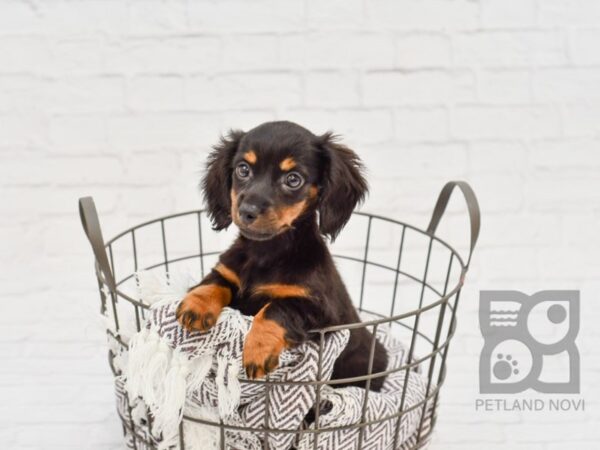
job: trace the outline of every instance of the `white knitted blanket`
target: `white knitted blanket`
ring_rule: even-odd
[[[116,383],[119,412],[131,429],[126,432],[129,447],[139,450],[151,447],[147,443],[159,449],[179,448],[182,431],[186,449],[221,449],[221,439],[226,449],[260,450],[268,440],[268,448],[274,450],[294,449],[303,450],[314,449],[315,433],[293,433],[314,428],[315,423],[307,423],[305,417],[317,401],[316,387],[308,385],[273,385],[266,394],[264,384],[239,382],[246,379],[242,364],[243,341],[251,326],[252,317],[243,316],[236,310],[225,308],[215,326],[207,333],[189,332],[181,328],[175,318],[176,301],[182,297],[181,290],[148,273],[139,273],[138,284],[140,297],[153,305],[145,328],[130,339],[129,350],[120,352],[113,364],[122,372]],[[425,409],[425,416],[421,424],[422,407],[409,409],[425,397],[428,380],[418,372],[409,371],[403,409],[408,411],[397,419],[406,373],[403,369],[388,375],[381,392],[369,392],[364,420],[369,421],[390,416],[389,420],[365,426],[361,436],[359,430],[345,428],[319,433],[317,446],[319,450],[358,449],[380,450],[411,447],[416,441],[416,433],[427,434],[431,419],[431,401]],[[355,387],[335,388],[323,385],[320,393],[321,405],[319,428],[330,428],[359,423],[363,413],[364,389]],[[279,367],[268,377],[271,381],[315,381],[318,377],[318,343],[307,342],[281,353]],[[321,373],[322,380],[330,378],[335,360],[347,344],[349,332],[345,330],[325,335]],[[377,337],[387,349],[389,356],[389,368],[400,367],[406,358],[405,346],[391,336],[387,327],[378,329]],[[227,430],[222,436],[218,427],[181,419],[185,416],[235,426],[275,429],[289,432],[254,432]]]

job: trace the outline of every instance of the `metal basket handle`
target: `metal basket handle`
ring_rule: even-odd
[[[470,245],[469,254],[467,259],[466,266],[468,268],[479,234],[481,221],[479,205],[475,193],[469,184],[464,181],[450,181],[442,189],[438,197],[427,231],[431,235],[435,234],[438,225],[444,213],[451,195],[455,187],[458,186],[462,192],[465,198],[468,210],[470,221]]]
[[[84,197],[79,199],[79,211],[82,225],[93,251],[98,268],[103,275],[104,281],[113,293],[116,287],[114,276],[111,270],[108,257],[106,251],[98,216],[94,201],[92,197]]]

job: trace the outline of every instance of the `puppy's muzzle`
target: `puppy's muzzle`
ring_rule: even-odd
[[[260,221],[258,219],[263,216],[272,203],[268,197],[255,189],[249,192],[242,193],[239,198],[238,214],[241,224],[245,226],[249,226],[253,223],[256,227]]]
[[[249,225],[253,223],[262,212],[260,207],[254,204],[245,202],[239,207],[238,211],[241,222],[245,225]]]

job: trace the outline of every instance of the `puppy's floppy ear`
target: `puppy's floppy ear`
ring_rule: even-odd
[[[245,133],[239,130],[231,130],[226,136],[222,136],[219,143],[213,147],[213,151],[209,154],[205,175],[202,182],[205,202],[208,208],[208,214],[213,224],[214,230],[220,230],[228,227],[232,223],[231,214],[231,202],[230,193],[232,185],[231,174],[232,176],[232,161],[241,140]]]
[[[363,200],[368,191],[368,186],[363,174],[363,165],[359,158],[354,151],[343,145],[336,142],[336,136],[329,132],[318,138],[317,145],[320,149],[322,154],[323,168],[319,202],[318,207],[321,233],[330,236],[331,240],[334,240],[348,220],[357,204]]]

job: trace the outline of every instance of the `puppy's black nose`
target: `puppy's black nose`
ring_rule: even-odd
[[[251,224],[258,216],[260,213],[260,208],[253,204],[243,203],[239,208],[239,215],[242,222],[247,225]]]

